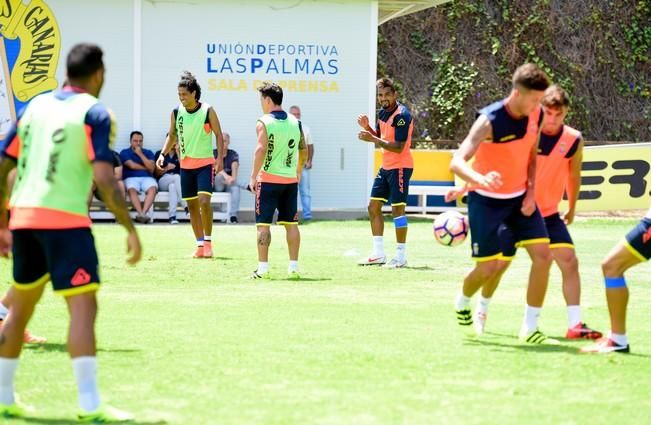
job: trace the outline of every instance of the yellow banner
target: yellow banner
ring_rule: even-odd
[[[582,185],[577,207],[577,211],[596,211],[638,209],[647,209],[651,201],[651,143],[643,143],[639,144],[585,147],[582,168]],[[566,203],[562,202],[561,210],[566,210]]]
[[[51,10],[43,0],[34,0],[26,4],[21,0],[5,0],[0,6],[0,32],[3,37],[10,39],[19,38],[21,46],[19,54],[14,67],[11,72],[11,81],[15,97],[22,102],[26,102],[38,94],[55,89],[58,85],[55,76],[61,45],[61,35],[55,18]]]

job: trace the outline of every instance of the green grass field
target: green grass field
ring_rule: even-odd
[[[649,265],[640,265],[627,275],[631,289],[629,321],[632,354],[579,355],[583,342],[565,342],[559,347],[519,346],[516,336],[521,322],[529,261],[521,251],[492,302],[485,338],[465,338],[457,327],[452,304],[463,276],[471,265],[468,242],[454,249],[437,245],[431,235],[431,222],[411,220],[408,245],[409,269],[395,270],[355,266],[355,261],[370,250],[370,231],[366,221],[318,222],[301,227],[303,241],[300,264],[304,281],[285,281],[287,260],[283,228],[272,228],[271,270],[276,280],[259,282],[246,279],[256,265],[254,226],[215,226],[215,260],[194,260],[188,257],[194,247],[189,226],[140,226],[145,251],[142,262],[134,268],[125,266],[125,233],[115,225],[95,226],[103,280],[98,321],[100,381],[104,401],[135,413],[139,423],[210,424],[573,424],[651,423],[651,346]],[[34,419],[10,423],[70,424],[76,411],[76,390],[65,346],[67,315],[63,301],[47,291],[29,329],[50,339],[46,346],[24,349],[16,386],[23,402],[35,406]],[[636,221],[590,219],[571,226],[582,267],[584,319],[590,325],[606,332],[608,320],[599,261]],[[540,328],[553,337],[565,335],[566,314],[560,288],[560,274],[554,269]],[[10,280],[10,262],[1,261],[0,278],[7,288]],[[387,223],[387,249],[391,254],[395,249],[392,225]]]

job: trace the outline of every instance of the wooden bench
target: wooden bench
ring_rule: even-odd
[[[411,213],[418,213],[422,214],[433,213],[438,213],[449,210],[458,210],[465,211],[467,208],[452,206],[427,206],[427,196],[445,196],[449,190],[455,186],[437,185],[412,185],[409,186],[409,195],[413,195],[418,197],[418,204],[414,206],[406,205],[406,212]],[[391,206],[386,204],[383,208],[383,212],[391,212]]]
[[[213,221],[227,221],[229,218],[229,214],[231,203],[231,194],[227,192],[214,192],[211,198],[211,202],[213,206]],[[168,221],[169,192],[165,191],[161,191],[156,194],[153,206],[153,219]],[[99,220],[114,219],[113,214],[108,210],[103,202],[93,198],[89,214],[92,220]],[[186,215],[178,206],[176,211],[180,212],[178,218],[183,219]],[[144,195],[139,195],[141,202],[144,200]],[[132,217],[135,217],[135,212],[131,212]],[[214,207],[219,205],[219,209]]]

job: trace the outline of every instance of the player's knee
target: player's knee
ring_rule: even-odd
[[[489,261],[485,262],[477,263],[476,270],[482,280],[489,280],[497,276],[501,272],[500,265],[498,261]]]
[[[541,246],[540,248],[533,251],[532,254],[532,262],[536,263],[537,265],[546,266],[550,267],[553,260],[552,254],[549,248],[544,248]]]
[[[199,203],[202,208],[210,207],[211,203],[211,201],[210,197],[206,196],[200,196],[199,199]]]
[[[368,213],[370,217],[374,217],[378,216],[381,212],[381,207],[382,206],[378,207],[377,203],[371,201],[368,206],[367,209]]]
[[[578,259],[575,254],[573,250],[569,251],[569,252],[561,254],[562,255],[555,254],[554,257],[559,267],[563,270],[573,270],[578,269]]]
[[[622,276],[624,271],[622,266],[620,262],[613,258],[607,258],[602,261],[601,265],[602,271],[604,276],[609,277],[615,277]]]

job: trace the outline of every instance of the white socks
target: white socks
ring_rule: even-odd
[[[268,262],[259,262],[258,265],[256,272],[259,274],[263,274],[268,272],[269,265]]]
[[[373,236],[373,256],[379,257],[383,257],[385,256],[383,240],[383,236]]]
[[[480,294],[477,304],[477,314],[480,314],[487,315],[488,309],[491,299],[492,298],[486,298],[481,295]]]
[[[455,309],[458,310],[465,310],[470,308],[470,305],[471,297],[467,297],[460,291],[457,297],[455,304]]]
[[[523,326],[524,334],[528,335],[534,331],[538,328],[538,320],[540,315],[541,309],[540,307],[533,307],[526,304]]]
[[[294,272],[298,272],[298,261],[290,260],[289,262],[288,269],[288,273]]]
[[[581,313],[580,306],[578,305],[568,305],[567,307],[568,321],[568,329],[570,329],[574,327],[582,322],[581,317]]]
[[[18,364],[18,358],[8,358],[0,357],[0,403],[6,405],[10,405],[15,403],[14,390],[14,380],[16,371]]]
[[[397,243],[396,258],[398,261],[403,262],[406,260],[406,243]]]
[[[75,377],[77,383],[79,398],[79,405],[81,409],[87,412],[92,412],[97,410],[100,405],[100,398],[97,386],[97,366],[96,357],[92,356],[77,357],[72,359],[72,364]]]
[[[610,332],[609,338],[617,344],[623,346],[629,345],[628,344],[628,339],[626,335],[624,334],[617,334]]]
[[[5,305],[0,302],[0,320],[5,320],[9,312],[9,310]]]

